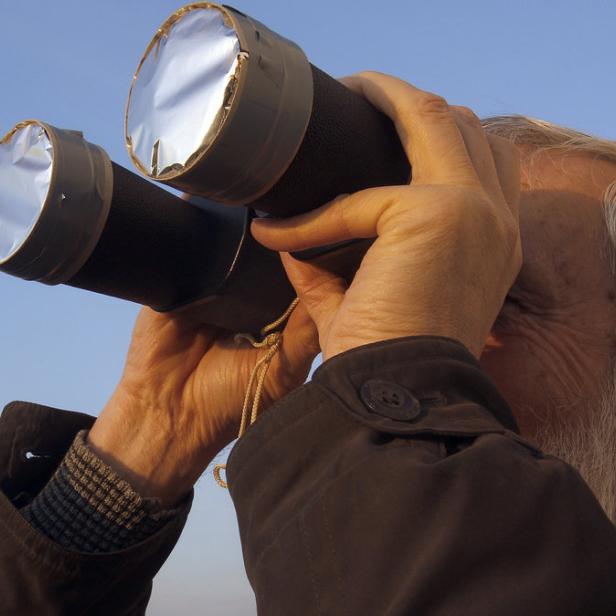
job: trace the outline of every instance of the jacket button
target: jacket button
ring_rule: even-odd
[[[408,421],[414,419],[420,414],[421,410],[418,400],[405,388],[395,383],[389,381],[377,379],[372,379],[367,381],[361,386],[360,395],[362,401],[368,409],[380,415],[399,421]]]

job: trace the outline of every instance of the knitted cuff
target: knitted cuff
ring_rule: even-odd
[[[111,552],[127,548],[151,536],[176,515],[178,510],[162,510],[158,499],[147,499],[142,497],[89,449],[85,441],[88,431],[80,431],[54,475],[45,487],[21,513],[32,526],[51,539],[69,548],[88,553]]]

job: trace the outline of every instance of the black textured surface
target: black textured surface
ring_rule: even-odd
[[[67,284],[96,292],[129,300],[164,311],[178,308],[204,298],[211,298],[198,305],[198,317],[204,322],[231,330],[258,332],[261,327],[276,319],[292,301],[294,294],[277,254],[258,244],[249,233],[248,224],[252,214],[243,208],[224,206],[202,199],[195,200],[199,206],[187,202],[113,163],[114,182],[112,205],[107,223],[93,254],[79,272]]]
[[[214,257],[224,240],[224,233],[206,213],[114,163],[113,168],[113,200],[108,220],[102,235],[91,257],[68,284],[162,309],[178,304],[198,296],[209,281],[218,277],[224,278],[224,273],[210,266],[219,262]]]
[[[277,258],[257,245],[240,230],[241,220],[224,207],[205,213],[114,163],[114,183],[112,209],[102,236],[92,256],[68,284],[165,310],[220,292],[223,297],[202,308],[204,321],[231,329],[254,329],[272,320],[284,310],[293,293]],[[314,95],[313,110],[304,140],[295,158],[280,181],[264,196],[251,205],[256,209],[280,216],[289,216],[315,208],[343,193],[351,193],[368,187],[406,183],[410,178],[410,168],[392,122],[361,97],[313,66]],[[241,244],[241,254],[233,266],[233,257]]]
[[[295,158],[283,176],[270,191],[253,203],[250,207],[279,216],[289,216],[313,209],[344,193],[352,193],[368,187],[408,183],[410,176],[410,167],[392,122],[364,99],[316,67],[312,66],[314,89],[313,111],[305,137]]]

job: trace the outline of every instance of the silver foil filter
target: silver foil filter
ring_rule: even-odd
[[[25,123],[15,127],[0,143],[0,263],[6,262],[20,248],[30,234],[39,217],[48,195],[52,177],[53,163],[53,150],[50,139],[42,126],[34,123]]]
[[[125,136],[128,152],[135,166],[146,176],[192,194],[231,204],[247,204],[266,193],[282,176],[293,160],[301,144],[310,119],[313,99],[313,84],[310,64],[301,49],[294,43],[273,32],[259,22],[229,7],[203,2],[188,5],[171,15],[159,29],[148,46],[134,76],[128,99],[125,118]]]
[[[113,183],[111,162],[102,148],[87,142],[79,132],[59,129],[35,120],[29,120],[16,125],[0,142],[0,271],[29,280],[36,280],[50,285],[65,283],[82,267],[92,253],[105,225],[111,204]]]
[[[139,67],[138,76],[132,88],[126,117],[127,141],[134,162],[141,171],[153,179],[171,177],[189,166],[196,155],[210,144],[216,136],[224,119],[224,110],[232,93],[239,61],[240,43],[234,29],[228,25],[223,12],[213,7],[187,11],[161,29],[149,47]]]

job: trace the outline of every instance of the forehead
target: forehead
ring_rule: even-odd
[[[541,254],[545,261],[561,263],[560,272],[566,272],[569,279],[583,280],[588,284],[613,287],[612,268],[616,261],[616,233],[609,221],[613,217],[607,214],[615,209],[602,207],[607,188],[616,181],[616,162],[579,152],[547,150],[533,152],[527,149],[522,152],[520,210],[520,226],[523,239],[525,255],[531,257]],[[602,266],[597,266],[599,255]]]
[[[536,148],[522,147],[521,152],[522,159],[521,178],[523,190],[549,190],[570,191],[576,193],[582,193],[595,198],[600,199],[608,186],[616,180],[616,161],[608,160],[586,152],[577,152],[573,150],[537,150]]]

